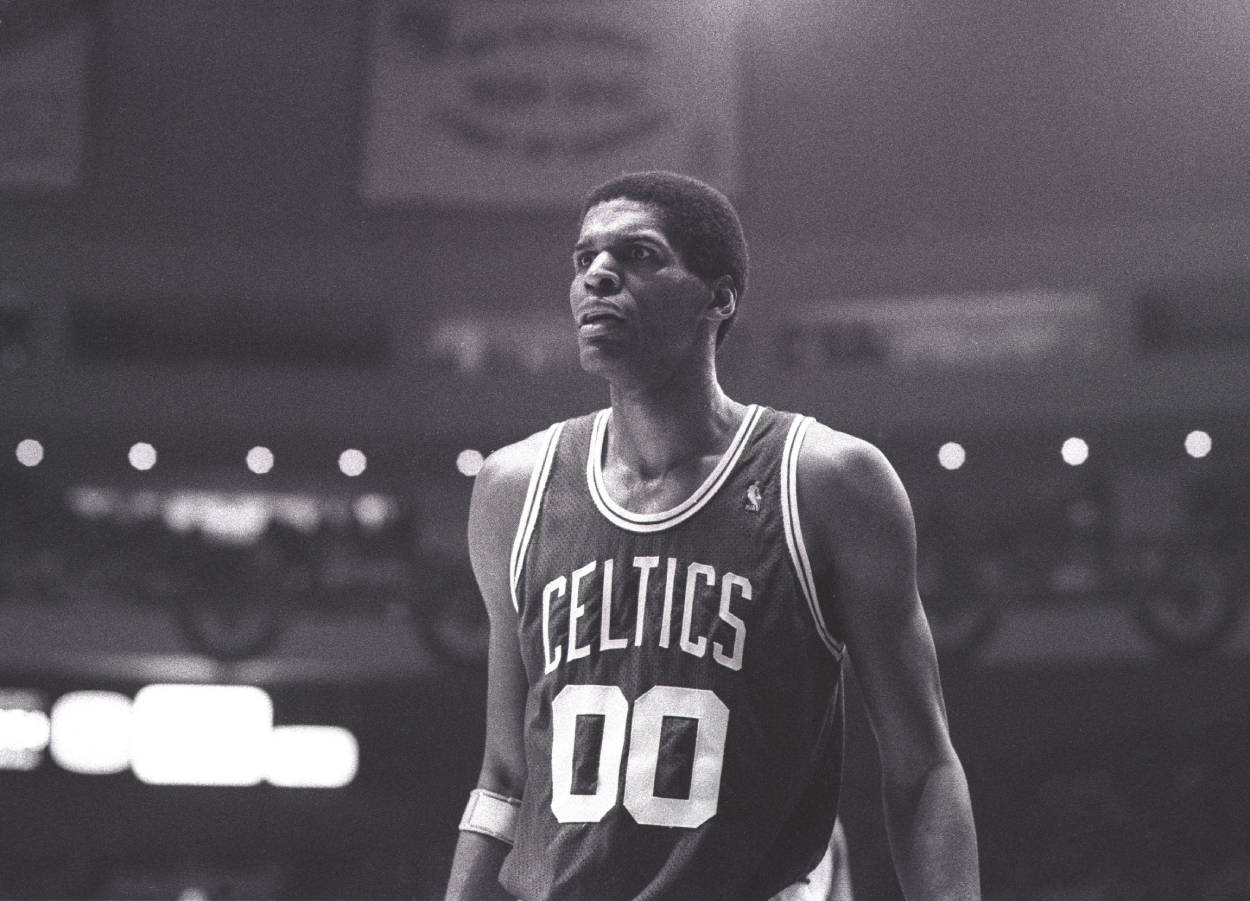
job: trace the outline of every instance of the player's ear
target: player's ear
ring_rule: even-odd
[[[725,274],[713,280],[710,284],[712,291],[712,297],[707,309],[707,318],[716,321],[721,321],[731,318],[736,311],[737,295],[737,290],[732,276]]]

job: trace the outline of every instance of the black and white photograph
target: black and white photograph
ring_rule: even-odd
[[[1250,3],[1230,0],[0,0],[0,901],[1250,901]]]

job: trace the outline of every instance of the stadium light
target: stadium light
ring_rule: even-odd
[[[27,771],[37,769],[42,759],[42,754],[49,741],[48,715],[43,711],[44,701],[42,695],[35,691],[19,689],[0,689],[0,769]]]
[[[138,442],[131,446],[128,453],[128,459],[133,468],[140,471],[146,471],[153,468],[157,459],[157,454],[153,445],[145,442]]]
[[[469,477],[475,477],[480,471],[484,462],[484,458],[482,453],[474,449],[466,449],[459,453],[456,460],[456,469],[463,475]]]
[[[113,774],[126,770],[131,765],[132,705],[130,697],[111,691],[75,691],[62,696],[52,705],[50,754],[56,763],[67,771],[90,775]]]
[[[30,467],[38,466],[44,457],[44,448],[38,440],[32,439],[24,439],[16,446],[16,457],[23,466]]]
[[[1213,445],[1212,438],[1207,432],[1200,430],[1194,430],[1189,433],[1185,440],[1185,448],[1188,455],[1196,459],[1204,458],[1211,452]]]
[[[143,687],[135,697],[132,766],[136,776],[145,783],[162,785],[249,786],[264,780],[273,714],[272,702],[265,690],[252,686],[158,684]]]
[[[960,468],[966,462],[966,453],[963,447],[955,442],[947,442],[940,447],[938,454],[939,463],[942,467],[952,471]]]
[[[1082,439],[1078,437],[1070,437],[1062,444],[1061,454],[1063,459],[1068,465],[1075,466],[1081,465],[1089,458],[1089,445]]]
[[[47,714],[42,694],[26,690],[0,689],[0,769],[32,771],[40,767],[45,749],[61,769],[83,775],[111,775],[132,769],[139,781],[153,785],[252,786],[265,781],[277,787],[331,789],[347,786],[358,774],[360,753],[358,741],[348,728],[324,725],[273,725],[273,702],[261,687],[193,684],[156,684],[141,689],[134,699],[115,691],[89,690],[70,691],[57,699]]]
[[[256,474],[266,474],[274,467],[274,456],[271,450],[262,446],[257,446],[250,449],[246,456],[246,464],[250,471]]]
[[[350,477],[356,477],[364,473],[367,466],[367,456],[358,449],[347,449],[340,454],[338,464],[341,472]]]
[[[309,788],[338,788],[349,784],[357,773],[359,757],[358,743],[350,731],[341,727],[301,725],[274,727],[271,734],[265,780],[278,787]]]

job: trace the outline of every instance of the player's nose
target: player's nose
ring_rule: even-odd
[[[586,288],[593,293],[601,295],[613,294],[619,291],[621,287],[621,279],[615,268],[615,264],[611,254],[605,252],[598,255],[584,273],[583,282]]]

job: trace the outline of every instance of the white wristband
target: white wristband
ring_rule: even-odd
[[[514,844],[520,801],[482,789],[475,789],[470,792],[470,797],[459,825],[460,830],[477,832]]]

